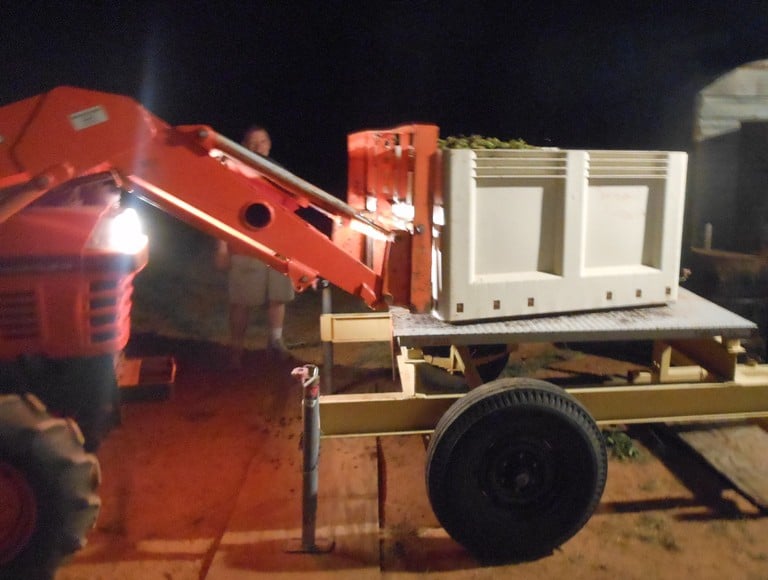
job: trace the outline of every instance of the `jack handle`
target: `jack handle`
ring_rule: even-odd
[[[305,392],[305,398],[315,399],[319,397],[320,386],[319,383],[319,369],[318,365],[308,364],[301,367],[297,367],[292,370],[291,375],[297,378],[301,384]]]

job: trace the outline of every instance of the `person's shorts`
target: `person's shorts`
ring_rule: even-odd
[[[289,278],[281,273],[269,267],[258,259],[239,255],[232,255],[229,273],[229,303],[256,307],[264,305],[267,301],[286,302],[293,300],[295,293]]]

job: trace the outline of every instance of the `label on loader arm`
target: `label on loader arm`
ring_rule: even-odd
[[[108,116],[106,110],[101,106],[96,106],[69,115],[71,124],[76,131],[79,131],[104,122],[108,121]]]

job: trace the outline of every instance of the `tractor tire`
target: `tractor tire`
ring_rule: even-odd
[[[483,385],[457,401],[439,421],[428,448],[426,478],[429,499],[436,516],[449,534],[484,563],[524,561],[543,557],[570,538],[584,526],[598,505],[605,485],[607,470],[607,454],[601,432],[585,408],[574,398],[559,387],[539,380],[506,378]]]
[[[33,394],[58,416],[72,417],[77,423],[85,439],[85,450],[94,454],[103,439],[114,425],[120,424],[120,395],[112,355],[61,359],[50,359],[43,357],[22,357],[18,360],[5,364],[0,363],[0,394]]]
[[[82,433],[72,420],[51,417],[36,396],[28,395],[0,395],[0,580],[52,578],[58,566],[86,543],[86,535],[94,526],[100,507],[100,500],[96,492],[100,482],[100,470],[96,457],[84,451]]]

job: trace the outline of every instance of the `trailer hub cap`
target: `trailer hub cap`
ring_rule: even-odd
[[[34,492],[27,481],[23,473],[8,463],[0,462],[0,565],[8,563],[26,547],[35,529],[36,517],[36,500]]]
[[[515,441],[508,444],[496,444],[489,448],[484,459],[485,469],[481,477],[481,489],[496,503],[502,506],[514,506],[521,507],[537,501],[551,489],[554,477],[554,464],[550,447],[546,441]]]

